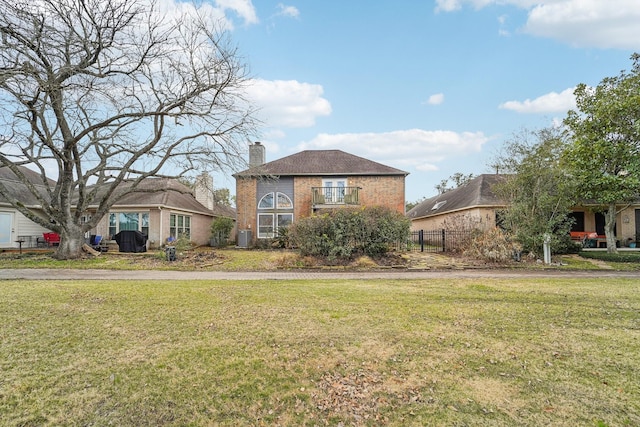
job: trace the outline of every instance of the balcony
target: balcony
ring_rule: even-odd
[[[359,205],[359,193],[360,187],[312,187],[312,205],[315,207],[334,207],[338,205]]]

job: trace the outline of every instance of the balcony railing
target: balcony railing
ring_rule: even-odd
[[[359,187],[312,187],[312,205],[359,205]]]

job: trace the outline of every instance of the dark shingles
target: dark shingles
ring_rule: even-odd
[[[342,175],[346,176],[353,175],[396,175],[407,176],[407,172],[338,150],[306,150],[265,164],[261,166],[237,173],[236,176],[259,175],[296,176],[313,175],[317,176],[328,175]]]
[[[504,179],[504,175],[484,174],[473,179],[466,184],[462,186],[446,192],[442,194],[423,201],[407,212],[407,217],[411,219],[415,219],[438,215],[449,212],[478,207],[503,207],[505,204],[493,193],[492,188],[494,185]],[[440,202],[440,206],[436,209],[433,208]]]

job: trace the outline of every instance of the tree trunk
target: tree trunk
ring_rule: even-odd
[[[616,222],[616,204],[610,204],[607,211],[605,213],[605,231],[607,247],[607,253],[616,253],[618,252],[616,244],[615,228]]]
[[[74,259],[81,258],[84,253],[82,247],[85,242],[84,234],[81,228],[75,224],[71,224],[60,231],[60,243],[54,255],[55,258],[63,260],[68,259]]]

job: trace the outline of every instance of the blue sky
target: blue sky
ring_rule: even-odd
[[[640,0],[314,0],[210,0],[210,4],[223,14],[235,43],[248,66],[253,81],[248,94],[261,109],[260,139],[267,147],[267,162],[307,149],[339,149],[407,171],[406,198],[409,202],[435,195],[435,185],[455,173],[491,173],[489,163],[506,140],[522,129],[536,129],[557,124],[574,105],[573,88],[580,83],[592,85],[631,67],[630,55],[640,49]],[[220,178],[215,186],[235,188],[232,178]]]

